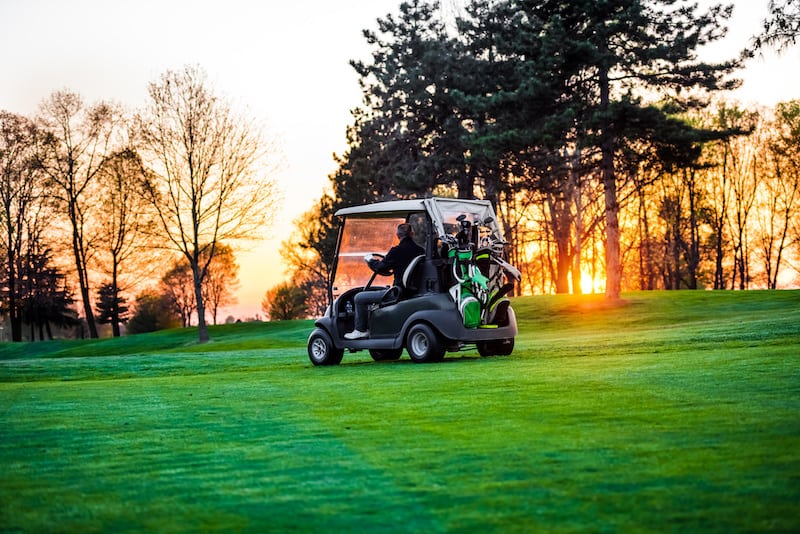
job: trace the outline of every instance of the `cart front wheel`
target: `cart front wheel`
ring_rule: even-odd
[[[317,328],[310,335],[308,341],[308,353],[310,361],[316,366],[339,365],[343,357],[343,349],[336,349],[329,334],[324,330]]]

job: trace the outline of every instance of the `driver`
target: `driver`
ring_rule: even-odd
[[[399,240],[399,244],[391,248],[382,260],[374,259],[371,254],[364,257],[372,270],[376,272],[383,272],[394,271],[394,285],[398,286],[402,284],[402,278],[405,270],[414,258],[425,253],[424,249],[413,241],[414,233],[412,226],[406,222],[397,226],[396,234]],[[354,297],[355,309],[355,331],[344,334],[346,339],[359,339],[369,336],[367,324],[368,316],[368,307],[379,302],[383,295],[383,291],[362,291]]]

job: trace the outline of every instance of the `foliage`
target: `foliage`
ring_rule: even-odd
[[[120,333],[119,324],[127,321],[129,317],[129,308],[126,304],[126,299],[120,295],[119,289],[111,282],[101,285],[98,291],[98,298],[96,305],[98,311],[97,318],[98,323],[103,324],[112,324],[113,337],[119,337]]]
[[[164,296],[154,292],[148,291],[137,296],[135,304],[135,310],[127,325],[127,332],[130,334],[137,334],[172,328],[180,326],[180,319],[174,311],[169,301]]]
[[[51,325],[62,327],[71,327],[80,324],[72,307],[74,302],[71,291],[67,285],[65,275],[57,268],[53,266],[52,251],[48,249],[31,248],[26,253],[19,272],[20,278],[20,284],[21,320],[31,326],[31,340],[35,340],[35,327],[38,327],[40,340],[44,340],[47,332],[47,338],[52,339]]]
[[[290,278],[305,294],[304,303],[307,312],[314,316],[320,316],[328,304],[327,285],[334,257],[339,228],[334,219],[333,198],[326,193],[314,206],[295,220],[293,233],[282,245],[282,259],[289,268]]]
[[[352,182],[342,188],[351,193],[373,194],[380,198],[391,198],[425,194],[440,184],[449,185],[456,182],[461,196],[471,197],[473,193],[464,159],[465,148],[463,138],[467,131],[462,123],[462,118],[448,89],[448,82],[453,77],[456,57],[437,12],[438,6],[422,0],[413,0],[401,3],[398,16],[389,15],[378,20],[378,32],[364,31],[365,39],[374,48],[371,62],[350,62],[360,76],[365,112],[354,111],[355,123],[350,132],[350,150],[339,169]],[[367,187],[353,185],[366,182]]]
[[[779,51],[783,51],[796,44],[800,31],[800,0],[770,0],[768,5],[769,14],[762,24],[762,32],[752,38],[751,46],[753,52],[762,51],[766,48],[774,48]]]
[[[451,354],[441,365],[419,366],[407,362],[375,363],[365,351],[349,355],[337,369],[312,368],[304,353],[310,322],[256,323],[211,327],[214,343],[198,346],[194,329],[119,338],[0,347],[0,463],[14,468],[0,471],[0,522],[10,530],[37,531],[167,530],[180,532],[216,530],[457,531],[666,531],[678,525],[688,531],[798,531],[798,468],[798,354],[799,292],[747,292],[655,292],[624,294],[625,304],[615,308],[598,297],[550,296],[514,298],[522,332],[512,356],[480,359],[474,351]]]
[[[273,321],[293,320],[294,319],[302,318],[306,315],[307,311],[305,303],[306,299],[306,293],[299,287],[291,284],[287,282],[283,282],[267,291],[262,302],[262,311]]]
[[[185,260],[179,259],[174,262],[172,266],[162,277],[159,284],[159,292],[169,304],[170,308],[176,315],[180,317],[181,326],[186,327],[190,325],[192,313],[197,311],[193,281],[192,272],[190,267]]]
[[[456,22],[457,34],[450,36],[435,3],[418,0],[401,4],[399,15],[378,19],[378,32],[365,31],[366,40],[374,49],[371,62],[353,62],[364,92],[364,109],[354,111],[354,124],[348,131],[349,150],[338,159],[339,170],[331,176],[334,207],[449,189],[466,198],[482,192],[505,218],[522,220],[528,203],[546,204],[549,239],[556,239],[557,259],[556,292],[567,292],[570,270],[574,281],[579,278],[584,227],[582,199],[587,189],[602,189],[603,220],[593,217],[588,226],[604,230],[605,290],[610,299],[617,298],[622,288],[623,262],[619,216],[624,196],[619,190],[645,167],[666,171],[695,165],[703,143],[732,133],[699,128],[678,114],[705,106],[707,93],[733,88],[739,83],[728,76],[741,65],[737,59],[713,65],[696,60],[697,49],[722,37],[731,7],[713,6],[705,12],[685,3],[629,0],[599,3],[592,1],[568,2],[472,1]],[[523,248],[516,220],[505,229],[513,245]],[[309,236],[309,248],[319,248],[320,238]]]

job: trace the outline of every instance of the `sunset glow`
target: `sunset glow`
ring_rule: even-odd
[[[602,294],[605,290],[605,285],[604,280],[601,276],[593,277],[589,272],[584,269],[581,274],[580,286],[582,294]]]

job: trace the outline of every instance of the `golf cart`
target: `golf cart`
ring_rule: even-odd
[[[512,354],[517,328],[515,314],[506,295],[520,278],[520,273],[504,259],[504,242],[500,225],[489,201],[440,198],[390,201],[339,209],[335,215],[342,218],[335,257],[328,286],[328,307],[324,316],[315,321],[315,328],[308,338],[308,355],[313,365],[338,365],[345,351],[367,350],[375,361],[400,359],[404,347],[414,362],[420,363],[441,361],[447,351],[464,350],[474,346],[482,356]],[[395,230],[400,223],[409,223],[414,231],[414,240],[426,252],[416,257],[405,269],[399,285],[387,285],[384,277],[394,274],[390,272],[373,272],[367,259],[382,255],[394,245]],[[343,336],[354,329],[354,296],[361,291],[383,291],[381,300],[369,310],[369,338],[347,339]]]

